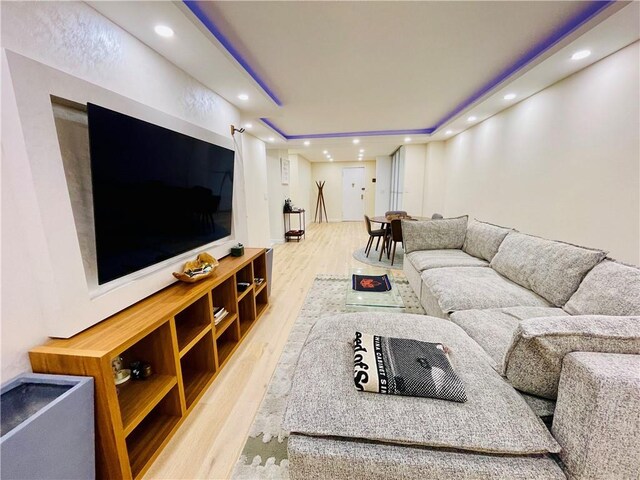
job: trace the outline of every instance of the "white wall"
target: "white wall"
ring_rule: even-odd
[[[242,145],[241,154],[244,166],[246,180],[245,181],[247,233],[247,247],[271,247],[270,222],[268,195],[267,164],[265,142],[245,132],[242,136]]]
[[[313,196],[317,195],[316,181],[326,181],[323,191],[328,218],[330,222],[337,222],[342,221],[342,184],[342,173],[343,168],[356,167],[365,167],[365,189],[364,196],[365,214],[372,216],[375,209],[375,185],[371,180],[376,177],[376,162],[372,161],[364,162],[315,162],[311,163],[311,179],[313,187]]]
[[[291,178],[289,184],[283,185],[281,181],[281,159],[288,159],[288,154],[287,150],[274,150],[267,150],[267,175],[268,203],[270,227],[270,235],[271,243],[282,243],[284,239],[283,212],[283,207],[285,199],[290,198],[290,190]]]
[[[610,251],[610,255],[620,260],[636,264],[640,263],[640,124],[639,43],[636,42],[447,141],[444,168],[440,170],[438,161],[429,167],[427,188],[444,184],[444,194],[428,196],[426,210],[436,210],[443,204],[446,216],[463,214],[519,229],[524,232]]]
[[[287,150],[271,149],[267,151],[267,171],[268,207],[270,223],[270,233],[271,243],[284,243],[283,207],[285,199],[290,198],[295,207],[305,209],[307,225],[312,222],[311,201],[312,194],[311,187],[311,168],[310,163],[303,155],[289,154]],[[281,159],[289,159],[290,177],[288,184],[282,184],[281,177]]]
[[[375,200],[374,215],[379,216],[383,215],[389,210],[390,200],[391,178],[391,156],[376,156],[376,169]]]
[[[301,155],[297,154],[290,154],[289,157],[291,170],[290,197],[294,206],[305,209],[307,216],[307,224],[313,220],[309,218],[311,206],[311,165],[308,159]]]
[[[427,144],[425,168],[424,169],[424,184],[422,214],[424,216],[430,217],[435,213],[442,213],[444,209],[444,199],[446,190],[445,159],[445,142],[441,141],[435,141]]]
[[[10,72],[5,48],[69,74],[74,83],[85,82],[112,94],[119,101],[130,99],[150,111],[163,112],[170,121],[206,133],[228,137],[228,125],[240,121],[237,109],[85,4],[72,2],[2,2],[2,243],[2,381],[29,368],[27,349],[45,341],[53,323],[78,321],[86,313],[62,301],[55,279],[65,275],[77,283],[84,282],[77,240],[57,244],[50,239],[73,224],[70,203],[62,175],[60,152],[46,142],[56,137],[52,112],[43,115],[42,106],[53,88],[70,89],[69,85],[47,84],[50,78],[63,79],[63,73],[44,78],[21,78],[20,85],[12,85],[12,74],[45,71],[35,64],[22,62],[19,69]],[[35,189],[33,161],[40,162],[40,173],[51,168],[56,174],[44,188]],[[63,224],[53,228],[49,225],[56,219],[42,213],[44,207],[53,208],[59,205]],[[238,238],[246,241],[247,229],[243,221],[236,225]],[[33,124],[47,126],[34,144]],[[55,205],[42,205],[44,195],[57,200]],[[238,189],[244,206],[244,185],[241,180]],[[247,161],[259,148],[253,146],[245,156]],[[53,269],[52,264],[65,264],[63,269]],[[244,210],[237,213],[242,217],[248,216]],[[44,158],[56,160],[45,164]]]

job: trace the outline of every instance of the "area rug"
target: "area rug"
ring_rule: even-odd
[[[365,248],[356,249],[353,253],[353,257],[360,262],[370,265],[390,269],[395,269],[402,270],[404,257],[404,252],[400,244],[396,247],[396,251],[393,265],[391,265],[391,259],[386,257],[386,253],[382,255],[382,260],[378,260],[380,252],[372,249],[368,258],[365,253]]]
[[[289,433],[280,428],[297,360],[308,333],[318,319],[325,316],[363,310],[356,307],[346,307],[346,294],[351,282],[351,276],[318,275],[308,293],[299,315],[292,328],[264,398],[255,417],[242,453],[233,471],[232,478],[237,480],[288,479],[287,441]],[[395,284],[404,301],[406,313],[425,314],[417,297],[404,277],[394,277]],[[385,307],[367,307],[366,311],[385,311]]]

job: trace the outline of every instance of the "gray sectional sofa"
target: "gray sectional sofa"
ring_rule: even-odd
[[[298,364],[283,426],[292,433],[288,444],[291,479],[350,478],[505,478],[640,479],[640,269],[608,259],[605,252],[540,238],[464,217],[421,222],[403,221],[404,272],[428,316],[393,314],[351,314],[319,320],[309,335]],[[452,365],[467,387],[468,402],[461,404],[431,399],[361,393],[353,389],[351,359],[354,330],[383,335],[445,343],[451,350]],[[547,417],[549,430],[538,417]]]

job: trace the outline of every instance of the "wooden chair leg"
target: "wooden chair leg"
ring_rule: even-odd
[[[393,242],[393,250],[391,258],[391,264],[393,267],[395,255],[397,242]]]
[[[386,236],[383,237],[383,242],[381,250],[380,248],[379,260],[377,261],[381,261],[383,253],[385,252],[385,248],[387,245],[387,240]]]
[[[380,240],[381,237],[379,236],[378,235],[375,249],[375,251],[378,251]]]
[[[371,247],[373,242],[373,237],[371,236],[370,235],[367,244],[367,245],[365,248],[366,257],[368,257],[370,252]]]

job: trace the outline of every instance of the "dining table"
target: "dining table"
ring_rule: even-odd
[[[385,224],[390,223],[391,220],[386,217],[387,216],[382,215],[378,216],[370,217],[371,221],[376,223]],[[428,220],[432,219],[429,217],[413,216],[409,216],[404,220],[412,220],[419,221]]]

